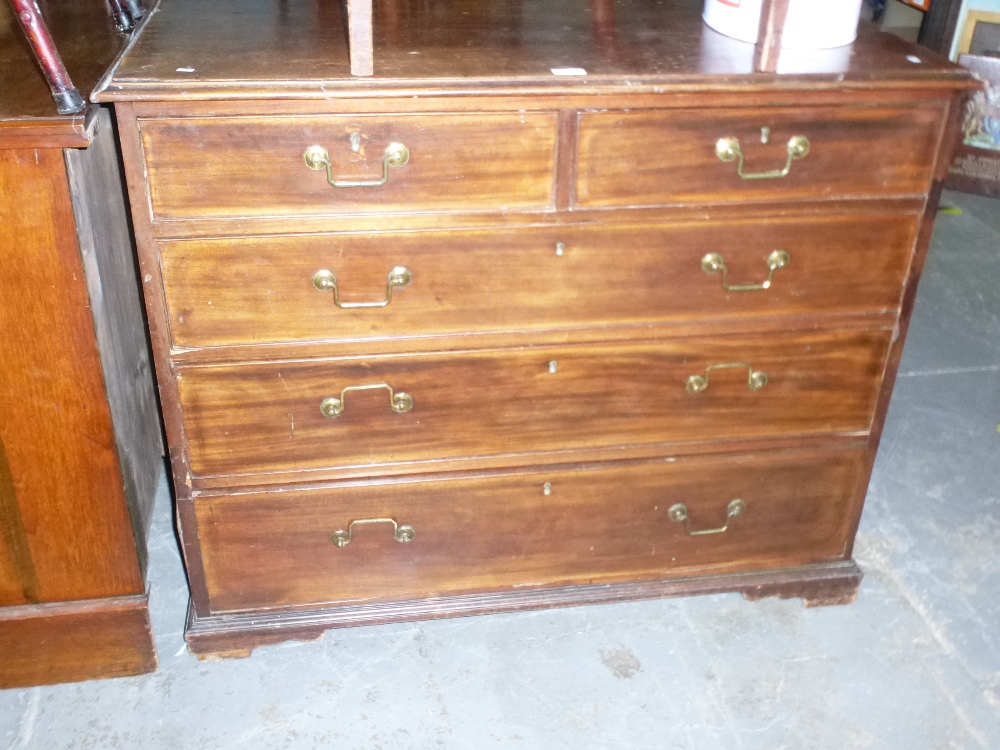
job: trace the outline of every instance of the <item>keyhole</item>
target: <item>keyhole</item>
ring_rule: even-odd
[[[552,493],[552,488],[551,483],[547,482],[543,484],[543,496],[550,496]]]
[[[350,143],[352,152],[356,153],[360,151],[361,141],[361,136],[359,132],[352,132],[350,135]]]
[[[771,130],[768,126],[763,126],[760,131],[761,143],[765,145],[769,143]]]
[[[548,374],[556,374],[558,371],[558,360],[551,360],[548,364]]]

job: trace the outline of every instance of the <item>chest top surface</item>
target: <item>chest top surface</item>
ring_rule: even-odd
[[[374,77],[351,77],[342,3],[323,0],[162,0],[97,100],[240,99],[270,97],[322,98],[376,94],[497,93],[505,90],[555,92],[570,90],[656,92],[664,89],[763,86],[863,88],[898,87],[966,88],[974,84],[968,72],[931,52],[863,25],[854,45],[822,51],[782,51],[775,74],[754,71],[754,46],[720,35],[701,22],[701,0],[379,0],[374,10]],[[583,69],[587,75],[556,75],[552,69]]]

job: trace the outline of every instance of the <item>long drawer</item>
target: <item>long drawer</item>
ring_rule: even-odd
[[[879,312],[896,309],[914,238],[917,219],[904,215],[805,216],[751,220],[707,220],[651,226],[565,227],[499,231],[425,232],[286,236],[162,242],[158,244],[173,343],[181,347],[519,331],[673,321],[694,318],[842,312]]]
[[[863,462],[860,451],[840,451],[707,459],[695,458],[626,465],[603,465],[582,470],[553,470],[462,478],[351,484],[319,489],[200,498],[195,505],[205,577],[213,611],[314,603],[385,600],[464,592],[651,579],[716,572],[791,566],[843,558],[854,515],[851,511]]]
[[[885,361],[890,331],[779,335],[762,338],[695,338],[640,344],[561,347],[182,367],[178,379],[191,472],[198,476],[247,475],[340,467],[409,466],[422,462],[607,447],[829,433],[860,433],[868,431]]]
[[[480,114],[161,118],[139,120],[154,219],[226,217],[293,216],[363,213],[465,210],[536,210],[550,208],[553,202],[557,116],[553,113]]]
[[[816,107],[718,110],[611,111],[580,114],[576,204],[581,207],[597,207],[817,199],[927,193],[933,162],[943,123],[943,109],[936,107],[878,107]]]

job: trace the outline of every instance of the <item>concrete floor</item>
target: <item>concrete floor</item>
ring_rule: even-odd
[[[855,551],[867,574],[855,605],[807,610],[797,601],[748,602],[735,594],[330,631],[321,641],[261,648],[246,660],[200,663],[185,651],[182,633],[187,594],[170,522],[168,493],[161,487],[151,548],[151,608],[161,668],[149,676],[0,692],[0,748],[342,748],[362,750],[444,748],[568,748],[803,750],[1000,748],[1000,432],[1000,201],[948,193],[944,203],[964,208],[963,215],[941,214]]]

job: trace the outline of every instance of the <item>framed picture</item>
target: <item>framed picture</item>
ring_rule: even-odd
[[[959,63],[975,72],[986,84],[986,90],[973,94],[966,107],[963,124],[963,142],[958,148],[946,182],[947,187],[973,193],[1000,196],[1000,57],[961,55]]]
[[[965,23],[962,29],[957,50],[959,54],[986,55],[1000,55],[1000,13],[994,12],[969,10],[966,16]]]

